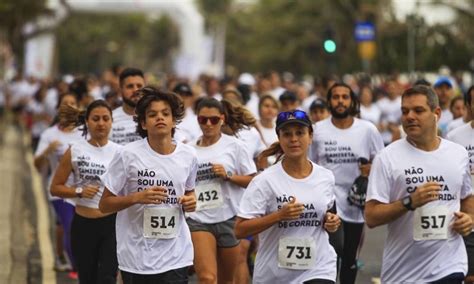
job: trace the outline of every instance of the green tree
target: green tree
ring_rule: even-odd
[[[27,38],[25,36],[22,31],[25,24],[34,20],[43,15],[50,15],[53,13],[46,6],[47,0],[2,0],[0,3],[0,30],[5,36],[6,40],[11,47],[13,53],[18,62],[18,66],[22,66],[24,53],[24,44]]]

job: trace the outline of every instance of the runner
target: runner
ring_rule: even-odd
[[[97,100],[90,104],[85,112],[66,105],[60,108],[60,120],[69,120],[71,124],[83,125],[83,136],[89,135],[90,139],[76,141],[66,152],[62,158],[52,181],[51,191],[52,195],[64,198],[76,198],[75,214],[72,221],[71,230],[71,241],[72,251],[78,271],[80,283],[116,283],[117,265],[115,230],[115,214],[104,214],[97,208],[103,189],[100,183],[100,176],[105,172],[112,158],[119,151],[120,146],[108,140],[112,122],[112,111],[105,101]],[[74,176],[73,186],[66,183],[71,172]]]
[[[40,173],[45,166],[49,167],[51,173],[54,173],[62,156],[73,142],[84,139],[74,124],[69,124],[67,121],[61,120],[57,116],[54,120],[54,124],[42,133],[35,153],[34,164]],[[58,248],[64,248],[57,251],[57,257],[55,265],[55,270],[62,271],[72,269],[67,265],[67,260],[63,260],[63,249],[65,250],[74,271],[74,265],[70,237],[70,228],[74,212],[74,205],[62,199],[50,196],[50,188],[52,176],[47,176],[47,194],[49,199],[53,206],[57,218],[56,241],[62,242],[62,246],[57,245]],[[78,101],[75,95],[71,93],[67,93],[59,97],[57,108],[63,105],[67,105],[77,107]],[[76,278],[77,274],[73,271],[69,276],[71,278]]]
[[[432,88],[420,85],[406,90],[402,96],[402,125],[408,136],[393,143],[379,153],[375,159],[370,173],[365,214],[367,225],[371,228],[388,223],[388,231],[384,249],[381,277],[383,283],[462,283],[467,270],[467,258],[462,236],[467,236],[471,231],[474,200],[472,193],[467,151],[461,146],[437,136],[437,124],[441,113],[438,98]]]
[[[212,98],[204,98],[197,107],[198,121],[203,134],[198,140],[191,143],[196,149],[198,160],[198,170],[196,184],[197,208],[195,213],[190,214],[187,220],[192,236],[195,256],[194,265],[200,283],[232,283],[240,250],[239,241],[235,236],[233,230],[238,207],[244,190],[256,172],[256,166],[246,151],[243,142],[234,137],[222,134],[221,127],[225,124],[229,126],[234,133],[245,126],[241,120],[242,114],[224,99],[220,102]]]
[[[355,204],[349,200],[349,193],[354,182],[359,175],[368,176],[370,169],[370,164],[360,165],[359,160],[364,159],[370,162],[383,147],[383,141],[376,127],[370,122],[356,118],[359,108],[359,102],[351,88],[343,83],[336,83],[328,90],[327,101],[332,116],[315,124],[312,148],[312,161],[332,171],[335,177],[336,183],[335,191],[337,212],[342,220],[342,230],[333,236],[332,242],[341,261],[341,266],[339,275],[341,284],[355,283],[357,272],[357,265],[356,260],[358,248],[360,244],[364,226],[363,203]]]
[[[469,154],[469,161],[471,178],[472,182],[472,186],[474,187],[474,120],[471,120],[470,123],[466,124],[455,129],[448,133],[447,139],[459,144],[466,148]],[[465,243],[467,251],[468,259],[468,272],[464,283],[474,283],[474,234],[472,231],[469,235],[464,238]],[[465,96],[464,101],[466,107],[470,113],[474,113],[474,86],[471,86],[467,92]]]
[[[340,226],[340,221],[337,215],[328,212],[334,205],[334,189],[335,183],[334,176],[330,171],[311,162],[306,155],[311,143],[313,133],[310,119],[305,112],[297,110],[289,112],[283,112],[278,115],[276,130],[280,141],[261,155],[283,155],[283,159],[254,178],[245,192],[241,202],[235,229],[237,237],[259,234],[259,246],[254,273],[253,283],[335,283],[336,277],[336,255],[334,249],[329,243],[327,231],[334,232]]]
[[[124,283],[187,283],[187,267],[193,264],[193,250],[190,231],[186,223],[183,210],[187,212],[194,211],[196,204],[193,192],[196,178],[197,162],[195,151],[192,147],[173,140],[176,124],[180,122],[184,114],[183,103],[175,93],[163,92],[151,87],[146,87],[139,90],[136,95],[144,95],[137,103],[136,110],[138,124],[137,131],[144,138],[126,145],[119,154],[115,155],[106,172],[101,178],[105,188],[99,207],[103,213],[118,212],[116,222],[117,248],[118,263]]]
[[[133,119],[135,112],[135,108],[138,101],[140,93],[136,91],[144,86],[145,82],[143,73],[141,70],[133,68],[125,68],[120,74],[119,80],[120,84],[120,91],[122,98],[123,106],[114,110],[113,113],[114,120],[112,126],[110,140],[122,146],[137,140],[141,140],[141,138],[136,131],[136,124]]]

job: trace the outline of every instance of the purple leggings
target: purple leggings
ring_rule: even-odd
[[[74,271],[76,267],[75,265],[71,247],[71,226],[73,218],[75,211],[75,207],[72,205],[66,202],[62,199],[58,200],[53,200],[52,202],[55,212],[60,223],[63,227],[64,235],[63,241],[63,245],[66,251]]]

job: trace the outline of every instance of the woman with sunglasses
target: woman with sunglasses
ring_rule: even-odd
[[[195,207],[194,189],[197,167],[197,161],[195,151],[192,147],[175,141],[173,137],[176,126],[184,116],[184,108],[181,99],[174,93],[160,91],[152,87],[146,87],[137,91],[141,97],[135,108],[137,125],[137,132],[144,138],[125,145],[120,152],[115,155],[106,172],[101,178],[105,188],[99,206],[102,212],[107,213],[118,212],[116,220],[117,256],[122,279],[125,284],[150,283],[187,283],[188,279],[187,268],[193,263],[193,249],[190,233],[183,213],[194,211]]]
[[[198,121],[203,134],[199,139],[191,144],[195,147],[198,159],[198,169],[196,183],[196,191],[197,207],[196,212],[189,214],[188,222],[191,232],[195,253],[194,266],[200,283],[232,283],[239,253],[239,241],[233,233],[235,218],[242,194],[256,172],[255,165],[250,156],[246,151],[243,142],[234,137],[221,133],[224,125],[234,134],[250,123],[243,116],[243,107],[236,106],[226,100],[219,101],[212,98],[207,98],[200,101],[197,107]]]
[[[335,180],[333,174],[328,170],[308,160],[307,152],[312,140],[313,131],[310,119],[305,112],[296,110],[288,112],[283,112],[278,115],[276,126],[276,131],[279,141],[261,154],[265,156],[278,154],[278,162],[254,178],[245,192],[241,201],[235,228],[236,236],[241,237],[253,234],[259,234],[259,247],[255,265],[253,283],[316,283],[320,284],[335,283],[336,277],[336,254],[329,242],[328,233],[336,231],[340,224],[339,216],[329,212],[334,203],[334,193]]]
[[[88,140],[75,141],[73,145],[66,151],[61,160],[52,181],[51,191],[52,195],[64,198],[75,198],[76,207],[71,227],[71,244],[73,256],[78,269],[79,283],[115,283],[117,272],[116,240],[115,235],[115,214],[103,214],[98,207],[103,188],[100,184],[100,177],[105,171],[113,157],[119,150],[121,146],[108,140],[109,135],[112,125],[112,110],[104,100],[96,100],[84,111],[66,105],[59,109],[59,118],[75,125],[83,125],[83,137],[89,136]],[[68,177],[73,174],[73,187],[68,182]]]

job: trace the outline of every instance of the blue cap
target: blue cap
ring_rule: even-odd
[[[433,86],[435,88],[437,88],[443,85],[447,85],[450,88],[454,87],[453,86],[450,79],[448,77],[444,76],[442,76],[437,79]]]

